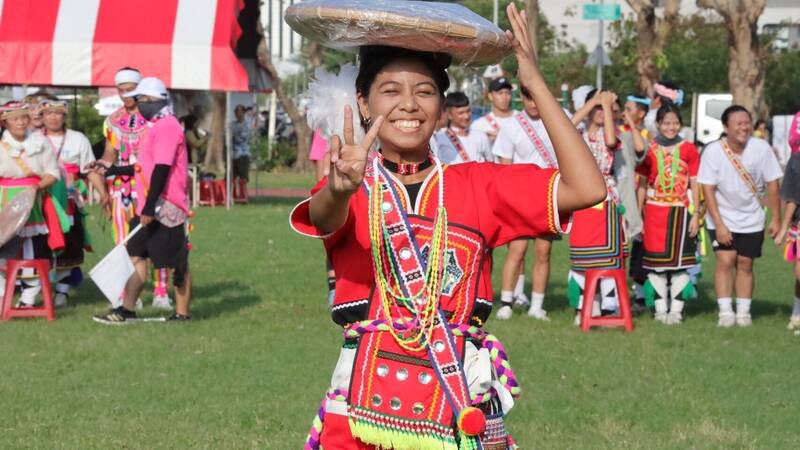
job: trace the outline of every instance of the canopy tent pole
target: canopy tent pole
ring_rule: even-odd
[[[228,115],[231,110],[231,95],[230,91],[226,91],[226,108],[224,116],[226,155],[226,209],[230,209],[232,205],[232,198],[233,194],[232,187],[232,163],[233,143],[233,139],[228,121]]]

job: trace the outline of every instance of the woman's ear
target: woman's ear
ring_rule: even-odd
[[[361,116],[364,120],[368,120],[372,117],[369,112],[369,108],[367,103],[367,99],[361,94],[357,94],[356,98],[359,110]]]

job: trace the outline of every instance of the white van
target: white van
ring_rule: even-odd
[[[725,93],[717,94],[710,94],[702,93],[693,95],[693,102],[692,127],[695,132],[695,140],[703,145],[705,145],[719,138],[723,131],[723,126],[721,121],[721,117],[724,110],[732,104],[733,100],[732,94]]]

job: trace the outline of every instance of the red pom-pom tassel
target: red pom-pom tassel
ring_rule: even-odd
[[[468,436],[477,436],[485,431],[486,421],[485,417],[482,411],[474,407],[467,407],[460,412],[458,418],[458,424],[459,430]]]

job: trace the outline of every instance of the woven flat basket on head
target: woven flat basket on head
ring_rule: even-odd
[[[422,51],[445,53],[451,55],[456,63],[468,65],[485,65],[497,63],[510,54],[512,50],[511,44],[504,32],[487,20],[461,5],[450,3],[390,0],[308,0],[293,5],[286,9],[284,19],[294,30],[303,36],[329,47],[353,51],[364,45],[383,45]]]

